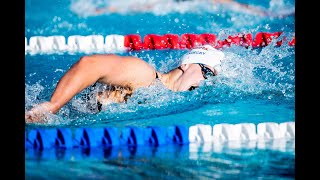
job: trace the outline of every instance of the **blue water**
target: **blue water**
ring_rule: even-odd
[[[104,126],[123,127],[131,125],[144,127],[150,125],[169,126],[175,124],[190,126],[196,124],[240,123],[247,122],[257,124],[261,122],[278,122],[295,121],[295,49],[285,44],[280,47],[268,46],[261,49],[247,49],[235,46],[224,49],[226,59],[222,65],[225,73],[206,81],[196,91],[174,93],[158,86],[140,90],[130,98],[126,104],[112,104],[97,114],[88,113],[81,101],[81,94],[73,99],[55,115],[49,118],[47,127],[67,127],[74,128],[86,126]],[[86,157],[82,157],[79,152],[65,152],[64,158],[58,159],[54,152],[43,152],[49,154],[48,158],[26,150],[26,179],[42,178],[49,179],[103,179],[108,178],[112,179],[133,177],[137,179],[143,178],[152,179],[265,179],[295,179],[295,155],[293,142],[288,142],[281,148],[273,148],[272,142],[262,148],[257,145],[250,148],[232,148],[226,145],[205,152],[201,146],[196,153],[190,151],[190,146],[176,147],[161,147],[155,150],[141,148],[140,154],[126,155],[125,150],[112,149],[117,154],[111,157],[102,156],[99,152]],[[213,6],[202,2],[187,2],[170,6],[164,3],[147,10],[139,12],[127,9],[132,1],[107,1],[115,4],[119,12],[94,15],[92,9],[101,6],[106,1],[26,0],[26,37],[60,35],[67,37],[71,35],[83,35],[138,34],[142,37],[147,34],[161,34],[172,33],[180,35],[184,33],[215,33],[218,39],[241,32],[250,33],[283,31],[285,36],[292,37],[295,31],[295,17],[291,16],[283,18],[275,17],[262,17],[236,9],[220,5]],[[74,54],[48,54],[26,55],[25,77],[26,109],[37,103],[49,100],[57,82],[70,66],[85,54],[80,53]],[[117,53],[121,55],[133,55],[147,61],[159,71],[165,72],[174,67],[185,50],[163,50],[159,51],[148,51]],[[270,11],[278,13],[294,9],[294,0],[265,1],[254,1],[242,0],[238,2],[248,3]],[[26,130],[42,125],[36,125],[26,125]]]

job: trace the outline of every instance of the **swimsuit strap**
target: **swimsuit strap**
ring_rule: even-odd
[[[181,67],[180,65],[178,68],[178,69],[182,71],[184,74],[184,71]]]

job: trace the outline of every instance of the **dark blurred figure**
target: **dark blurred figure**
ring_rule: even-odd
[[[182,3],[195,2],[201,2],[208,3],[211,5],[218,5],[216,4],[222,5],[235,11],[240,11],[251,14],[260,16],[283,17],[294,15],[295,12],[290,12],[274,13],[260,7],[248,4],[241,3],[235,0],[147,0],[138,0],[136,1],[126,1],[125,3],[128,10],[128,11],[133,12],[143,12],[152,10],[155,6],[168,3],[175,3],[172,5],[178,5]],[[106,6],[102,7],[96,8],[94,14],[98,15],[100,14],[109,13],[113,13],[122,11],[119,4],[116,5],[111,3],[111,0]],[[117,1],[118,3],[121,1]]]

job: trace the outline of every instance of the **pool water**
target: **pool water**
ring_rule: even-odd
[[[175,93],[165,89],[159,84],[149,88],[141,88],[126,103],[114,104],[104,108],[101,113],[90,113],[81,100],[81,93],[75,97],[55,115],[49,118],[46,125],[32,124],[26,125],[26,130],[41,127],[66,127],[70,128],[87,127],[104,127],[109,126],[121,128],[130,125],[144,127],[151,125],[169,126],[176,124],[190,126],[197,124],[246,123],[277,122],[295,121],[295,48],[286,44],[276,47],[272,44],[263,48],[256,49],[234,46],[224,49],[225,59],[222,64],[223,74],[206,80],[197,90]],[[172,179],[295,179],[295,155],[294,140],[282,142],[268,141],[262,146],[257,142],[252,146],[235,147],[229,144],[216,145],[210,144],[195,148],[190,145],[178,146],[167,146],[150,149],[141,146],[134,155],[121,147],[112,150],[113,156],[106,156],[102,149],[85,156],[75,150],[68,150],[62,153],[64,158],[58,158],[56,150],[46,150],[41,156],[30,150],[26,151],[26,179],[64,179],[68,178],[85,179],[125,178]],[[45,1],[35,0],[26,0],[26,20],[25,35],[28,39],[33,36],[43,36],[62,35],[66,37],[73,35],[85,35],[138,34],[142,37],[148,34],[164,34],[171,33],[180,35],[186,33],[200,34],[205,33],[217,34],[217,39],[222,39],[234,34],[241,33],[275,32],[283,31],[282,36],[293,37],[295,30],[295,16],[282,17],[263,17],[235,8],[218,5],[209,5],[205,2],[161,3],[146,10],[134,11],[129,8],[133,1],[115,1],[49,0]],[[37,103],[49,100],[59,79],[85,53],[65,54],[55,54],[26,54],[25,71],[25,105],[27,110]],[[143,59],[161,72],[165,72],[176,66],[180,58],[187,50],[154,50],[146,51],[119,52],[118,55],[131,55]],[[238,2],[251,4],[274,13],[279,13],[294,10],[294,0],[264,1],[252,1],[242,0]],[[119,12],[95,14],[93,9],[101,7],[105,3],[109,3],[118,8]]]

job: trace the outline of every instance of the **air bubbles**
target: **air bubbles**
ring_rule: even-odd
[[[57,16],[54,16],[53,21],[55,23],[61,21],[61,17]]]
[[[57,69],[53,72],[64,72],[64,70],[62,69]]]
[[[263,27],[267,30],[270,30],[271,29],[269,24],[267,24]]]
[[[31,77],[37,74],[36,72],[34,73],[29,74],[29,77]]]

